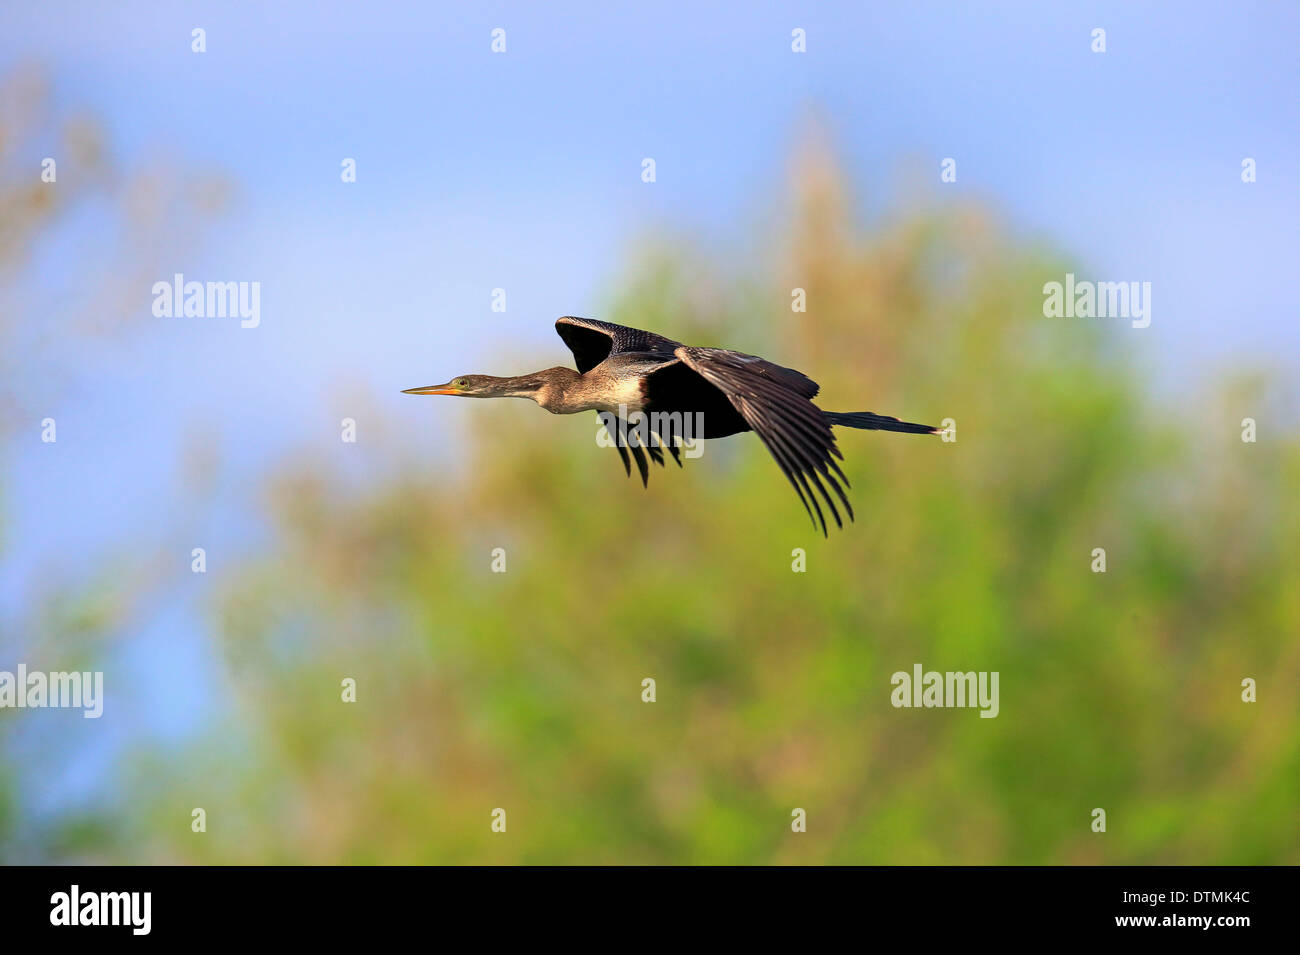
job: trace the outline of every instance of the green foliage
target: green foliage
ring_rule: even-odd
[[[648,492],[625,478],[614,451],[595,447],[595,417],[550,418],[527,403],[428,400],[427,412],[464,422],[459,468],[410,467],[391,480],[356,486],[311,460],[275,478],[265,504],[274,529],[268,550],[227,582],[212,621],[240,714],[188,756],[142,753],[107,857],[124,861],[400,863],[1300,863],[1300,738],[1295,687],[1300,684],[1300,453],[1275,424],[1258,444],[1242,444],[1236,420],[1265,404],[1220,396],[1195,409],[1160,410],[1125,355],[1130,327],[1042,317],[1042,283],[1066,272],[1065,263],[1008,239],[977,209],[914,210],[861,233],[831,166],[814,162],[799,170],[793,210],[761,278],[737,277],[699,251],[655,254],[602,316],[697,342],[765,353],[820,380],[822,407],[957,423],[957,441],[853,431],[839,433],[858,522],[823,541],[757,440],[745,435],[715,443],[682,470],[654,471]],[[1001,715],[981,720],[973,709],[893,709],[889,676],[918,662],[931,669],[1000,671]],[[379,450],[381,474],[410,459],[397,447]],[[208,833],[188,831],[191,807],[207,809]],[[793,286],[807,289],[807,314],[788,310]],[[1240,701],[1242,678],[1258,680],[1259,702]],[[357,680],[358,703],[340,702],[340,680]],[[1091,572],[1092,548],[1107,548],[1108,572]],[[794,807],[808,811],[808,832],[789,831]],[[1093,807],[1107,810],[1108,832],[1090,831]],[[490,832],[495,807],[508,811],[507,833]],[[792,549],[807,550],[807,573],[791,572]],[[494,547],[506,549],[507,572],[490,572]],[[656,679],[657,702],[641,702],[643,678]]]

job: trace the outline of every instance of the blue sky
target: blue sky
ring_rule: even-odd
[[[919,169],[938,203],[957,196],[986,198],[1018,233],[1047,239],[1078,260],[1082,276],[1152,282],[1153,325],[1131,339],[1160,391],[1195,391],[1222,365],[1242,361],[1300,372],[1300,298],[1294,289],[1300,194],[1299,8],[1286,3],[1062,4],[670,3],[8,3],[0,17],[0,72],[28,60],[48,66],[60,106],[87,109],[105,121],[116,155],[129,167],[164,160],[225,172],[238,189],[234,207],[196,252],[177,253],[160,274],[261,282],[262,327],[154,320],[147,286],[140,289],[138,322],[122,342],[69,358],[45,389],[61,435],[57,450],[20,434],[7,449],[9,533],[0,608],[21,608],[41,581],[75,574],[120,549],[190,547],[167,535],[179,523],[209,546],[213,566],[255,543],[258,475],[295,447],[336,447],[341,394],[368,394],[435,454],[448,438],[401,389],[475,369],[506,340],[534,344],[545,365],[568,360],[550,324],[561,313],[599,315],[628,252],[645,233],[667,226],[721,249],[747,249],[782,198],[789,158],[816,113],[830,130],[866,209],[887,207],[904,168]],[[132,674],[142,723],[181,732],[200,718],[205,694],[177,688],[167,669],[209,670],[188,583],[140,619]],[[179,453],[193,441],[210,441],[223,464],[218,488],[197,506],[177,480]],[[939,161],[957,158],[958,183],[938,183]],[[357,159],[358,182],[340,183],[342,158]],[[206,29],[207,53],[190,52],[190,29]],[[1240,182],[1240,161],[1257,160],[1258,183]],[[790,52],[792,28],[806,29],[808,53]],[[494,287],[507,289],[508,312],[489,311]],[[1107,52],[1090,52],[1092,28],[1107,29]],[[656,159],[657,183],[640,182],[641,159]],[[506,29],[507,53],[492,54],[490,32]],[[61,279],[46,255],[53,293]]]

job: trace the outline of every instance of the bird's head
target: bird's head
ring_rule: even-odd
[[[484,398],[501,397],[517,397],[537,399],[547,386],[555,380],[554,372],[564,373],[566,369],[551,369],[523,376],[503,378],[485,375],[470,374],[459,376],[443,384],[405,390],[403,394],[428,395],[449,395]],[[575,371],[567,374],[577,377]]]
[[[494,397],[506,394],[505,386],[510,384],[512,380],[483,375],[470,374],[456,377],[444,384],[427,386],[405,390],[403,394],[426,395],[449,395],[473,397]]]

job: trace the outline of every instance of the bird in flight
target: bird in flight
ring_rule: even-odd
[[[701,423],[694,438],[718,438],[747,431],[756,433],[796,491],[815,526],[828,533],[817,490],[839,528],[843,526],[832,491],[852,521],[853,509],[841,485],[850,484],[835,460],[841,457],[831,427],[938,435],[939,429],[872,413],[823,411],[812,402],[820,387],[802,373],[751,355],[728,349],[688,346],[652,332],[595,320],[568,316],[557,319],[556,330],[573,354],[577,368],[555,367],[516,377],[464,375],[440,385],[408,389],[403,394],[529,398],[555,415],[597,410],[619,453],[629,477],[634,459],[644,485],[648,485],[649,459],[663,467],[665,447],[681,467],[680,446],[693,420]]]

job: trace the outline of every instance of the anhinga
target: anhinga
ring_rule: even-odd
[[[409,389],[406,394],[530,398],[555,415],[597,410],[609,430],[612,423],[618,432],[615,443],[630,477],[629,449],[644,483],[648,485],[648,457],[662,466],[666,447],[680,466],[679,444],[685,415],[703,423],[701,438],[716,438],[752,430],[759,436],[795,489],[805,507],[826,534],[827,526],[814,487],[828,506],[838,527],[843,526],[828,484],[853,520],[853,510],[839,482],[849,483],[834,459],[841,458],[831,426],[921,434],[939,434],[939,429],[867,412],[824,412],[812,402],[820,387],[801,373],[755,356],[727,349],[687,346],[660,335],[611,323],[575,317],[561,317],[555,328],[574,355],[577,371],[559,366],[513,378],[466,374],[441,385]],[[653,440],[627,420],[639,411],[638,420],[649,423]]]

